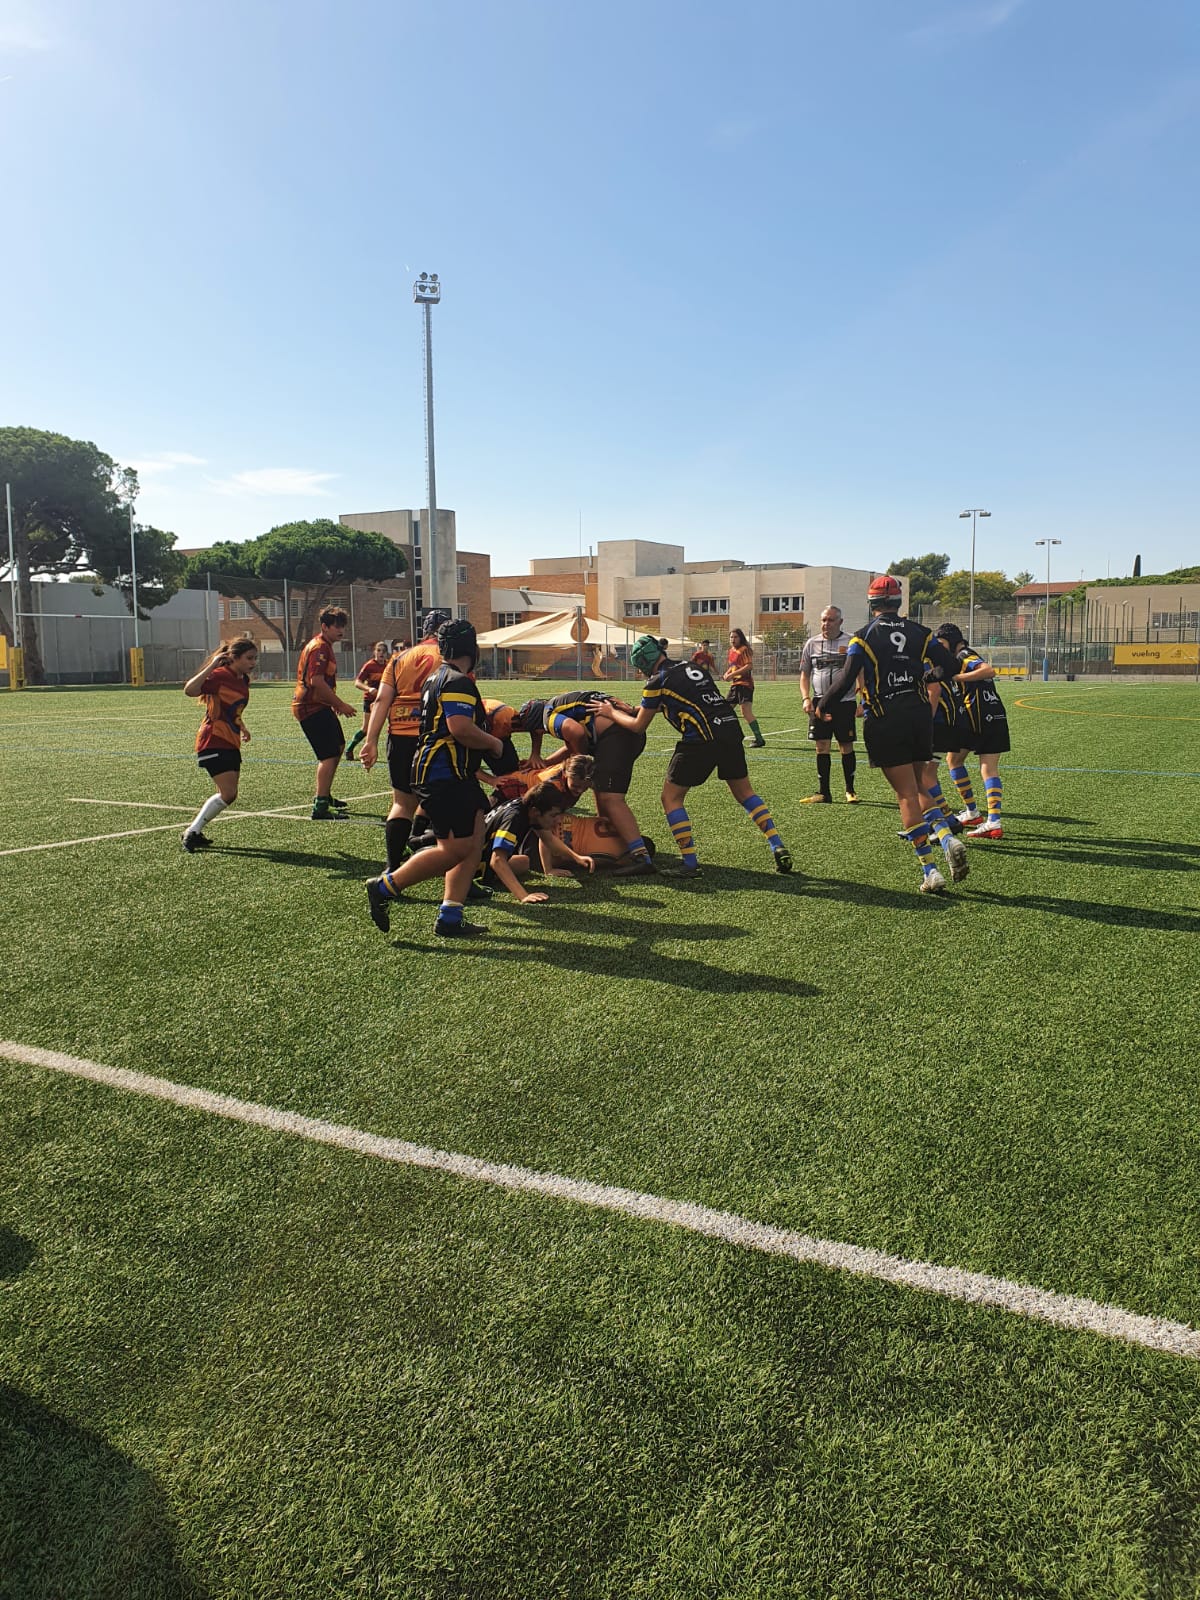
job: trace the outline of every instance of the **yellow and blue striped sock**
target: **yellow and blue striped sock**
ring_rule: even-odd
[[[912,845],[925,875],[935,870],[932,853],[932,848],[928,826],[924,822],[906,832]]]
[[[773,853],[778,853],[784,849],[784,844],[780,837],[767,807],[763,800],[756,794],[752,794],[740,802],[747,813],[767,839]]]
[[[989,821],[998,823],[1001,819],[1002,807],[1002,781],[1000,776],[985,779],[987,815]]]
[[[967,766],[950,767],[949,774],[958,791],[964,806],[968,810],[974,810],[976,805],[972,783]]]
[[[690,870],[698,865],[698,857],[694,845],[691,821],[688,812],[682,806],[666,813],[666,819],[680,853],[683,865]]]

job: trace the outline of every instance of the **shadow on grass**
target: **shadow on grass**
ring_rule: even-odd
[[[1043,857],[1057,862],[1086,866],[1116,867],[1143,871],[1187,871],[1200,869],[1200,845],[1134,838],[1125,839],[1089,837],[1085,840],[1070,836],[1057,841],[1049,835],[1019,837],[1010,844],[999,841],[986,841],[983,847],[988,855],[1032,857]]]
[[[1200,911],[1187,909],[1173,911],[1061,898],[1035,894],[1006,895],[986,890],[976,890],[970,897],[975,901],[984,901],[1011,908],[1020,912],[1034,911],[1111,925],[1115,927],[1167,932],[1200,933]]]
[[[188,1577],[175,1556],[173,1521],[153,1477],[103,1439],[7,1384],[0,1383],[0,1545],[3,1594],[26,1597],[93,1596],[100,1600],[206,1600],[206,1592]],[[0,1278],[16,1276],[34,1259],[32,1243],[11,1230],[0,1228]]]
[[[766,994],[805,999],[823,992],[811,984],[768,973],[731,971],[716,965],[710,955],[696,960],[670,952],[665,946],[703,941],[706,945],[749,937],[749,930],[630,916],[614,916],[591,910],[577,920],[571,914],[576,907],[546,905],[522,914],[518,924],[487,922],[487,937],[467,942],[391,938],[392,948],[428,956],[432,945],[449,953],[494,962],[536,963],[569,971],[627,979],[645,979],[701,993]],[[584,932],[625,942],[617,946],[579,942],[573,935]]]
[[[319,870],[328,868],[327,876],[335,880],[352,881],[361,884],[366,877],[375,875],[382,870],[382,851],[375,855],[367,857],[352,855],[345,851],[330,854],[304,853],[292,850],[264,847],[237,846],[215,844],[204,854],[214,857],[225,854],[242,857],[260,858],[282,866]]]

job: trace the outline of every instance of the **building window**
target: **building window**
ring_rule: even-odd
[[[393,598],[383,600],[383,617],[388,620],[407,620],[407,598]]]
[[[624,613],[625,617],[644,618],[655,617],[659,616],[660,604],[659,600],[637,600],[624,602]]]
[[[463,565],[459,564],[457,567],[457,583],[464,586],[467,582],[467,568]]]
[[[465,604],[459,604],[457,607],[457,619],[460,621],[469,621],[469,607]]]
[[[244,620],[250,617],[249,603],[243,600],[229,600],[228,605],[228,620]]]
[[[696,600],[691,603],[691,614],[706,615],[727,615],[729,611],[729,599],[725,598],[709,598]]]
[[[764,595],[761,600],[760,611],[764,613],[801,613],[804,609],[804,595],[796,595],[786,596],[774,595],[770,596]]]
[[[496,613],[494,626],[500,628],[517,625],[523,619],[523,613],[517,612],[510,612],[506,613]]]
[[[289,612],[291,618],[297,620],[302,616],[303,609],[302,602],[298,599],[292,597],[289,601]]]
[[[283,614],[283,604],[280,599],[268,598],[260,598],[256,603],[265,617],[270,618],[281,618]]]
[[[1200,613],[1180,611],[1176,612],[1167,612],[1151,613],[1151,627],[1157,629],[1182,629],[1195,630],[1200,622]]]

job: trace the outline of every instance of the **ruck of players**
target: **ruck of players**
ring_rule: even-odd
[[[385,861],[366,885],[367,913],[386,932],[396,905],[421,883],[440,879],[442,895],[433,926],[439,938],[466,939],[485,931],[465,910],[500,893],[530,907],[548,903],[557,877],[577,875],[702,880],[702,850],[688,805],[690,792],[715,777],[758,830],[775,873],[793,874],[793,856],[749,770],[747,750],[767,747],[752,708],[752,649],[741,630],[733,630],[724,692],[707,641],[686,660],[672,657],[668,640],[646,634],[632,644],[628,660],[645,682],[634,704],[602,687],[583,686],[516,706],[484,698],[476,682],[479,643],[472,623],[431,611],[418,643],[394,651],[380,640],[356,673],[363,721],[347,752],[341,722],[360,713],[338,695],[336,645],[347,626],[345,613],[330,607],[300,655],[292,709],[316,762],[312,820],[333,821],[348,809],[331,791],[343,757],[373,769],[384,733],[392,804],[384,821]],[[818,789],[800,803],[832,805],[832,746],[837,744],[846,802],[859,804],[856,741],[859,721],[870,767],[881,772],[897,802],[901,839],[915,852],[921,893],[938,895],[970,873],[966,840],[998,840],[1003,833],[999,756],[1009,749],[1007,721],[991,667],[952,623],[933,631],[900,614],[901,584],[886,575],[870,582],[865,625],[847,634],[839,608],[828,606],[801,656],[800,686],[809,742],[815,747]],[[222,646],[184,687],[206,707],[196,744],[197,760],[217,788],[182,835],[189,855],[211,843],[203,829],[236,800],[256,646],[239,639]],[[675,736],[659,798],[674,851],[659,856],[628,801],[634,770],[659,714]],[[981,811],[967,762],[977,757],[985,810]],[[938,774],[944,756],[957,803],[948,802]],[[515,738],[529,738],[529,756],[520,756]],[[578,809],[590,790],[595,814]]]

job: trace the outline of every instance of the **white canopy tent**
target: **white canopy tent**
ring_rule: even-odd
[[[572,608],[479,634],[478,643],[480,650],[493,650],[493,675],[500,676],[500,655],[537,651],[545,655],[574,650],[576,654],[575,670],[580,677],[586,676],[585,663],[600,651],[605,658],[620,650],[622,660],[628,660],[628,650],[643,633],[653,632],[653,619],[620,622],[604,617],[589,617],[580,610]],[[686,640],[669,641],[671,648],[691,648]]]

